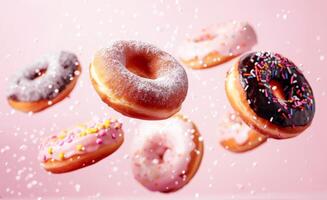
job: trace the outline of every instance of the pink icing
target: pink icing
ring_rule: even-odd
[[[135,179],[151,191],[166,191],[179,189],[185,185],[186,176],[185,174],[191,158],[190,153],[195,150],[195,145],[193,141],[193,135],[194,131],[191,121],[186,122],[180,119],[174,117],[167,120],[158,121],[143,123],[140,127],[134,140],[132,155],[132,166]]]
[[[224,56],[236,56],[250,50],[257,42],[257,38],[254,30],[248,23],[244,22],[231,21],[231,22],[222,23],[203,29],[200,34],[193,38],[189,38],[178,50],[178,54],[182,60],[190,60],[196,58],[202,59],[210,53],[213,52],[217,52]]]
[[[240,117],[237,114],[233,113],[227,113],[223,118],[220,123],[219,126],[219,131],[221,135],[221,140],[223,140],[234,139],[236,143],[240,145],[244,144],[248,141],[249,137],[249,132],[251,129],[246,123],[242,121]]]
[[[103,127],[95,133],[89,133],[85,135],[81,136],[81,133],[88,128],[95,128],[97,124],[103,124],[103,122],[98,123],[92,122],[81,126],[84,127],[76,127],[70,130],[66,131],[65,137],[60,138],[61,133],[52,135],[45,140],[40,146],[39,161],[45,162],[50,159],[57,160],[61,160],[61,154],[63,154],[65,159],[69,158],[76,155],[80,155],[95,151],[104,145],[111,145],[117,142],[119,137],[123,137],[123,133],[121,127],[121,123],[116,120],[113,120],[108,127]],[[80,151],[77,147],[81,147]],[[49,149],[52,149],[50,154]]]

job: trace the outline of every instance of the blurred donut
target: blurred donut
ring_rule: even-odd
[[[202,69],[218,65],[227,61],[245,52],[250,50],[257,42],[257,38],[254,30],[250,24],[244,22],[231,21],[233,22],[229,22],[217,24],[204,29],[202,29],[201,33],[193,38],[189,39],[182,44],[178,50],[178,54],[183,63],[189,67],[196,69]]]
[[[219,132],[221,135],[220,144],[226,149],[233,152],[240,153],[248,151],[253,149],[259,146],[267,141],[267,136],[263,135],[249,127],[236,113],[227,113],[223,118],[219,126]]]
[[[38,112],[51,106],[64,99],[72,90],[76,84],[79,75],[81,71],[81,66],[75,54],[62,51],[56,54],[47,55],[40,59],[40,60],[18,72],[10,81],[10,86],[8,90],[8,96],[7,98],[9,103],[14,109],[26,112]]]

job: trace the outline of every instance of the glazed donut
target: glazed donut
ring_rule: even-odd
[[[38,112],[64,99],[72,90],[76,84],[79,75],[81,71],[80,64],[76,56],[71,53],[62,51],[55,54],[45,56],[38,61],[19,72],[11,79],[7,98],[9,103],[14,109],[26,112]]]
[[[44,169],[53,173],[64,173],[79,169],[93,164],[113,153],[120,147],[124,139],[122,127],[122,124],[116,120],[108,119],[107,120],[83,124],[68,130],[65,130],[57,134],[52,135],[42,142],[40,146],[39,160],[40,160]]]
[[[311,123],[313,119],[315,111],[315,101],[312,90],[308,82],[302,73],[295,64],[280,54],[267,52],[253,52],[242,56],[229,72],[226,81],[226,90],[227,96],[232,106],[240,115],[243,120],[250,126],[254,128],[261,133],[277,139],[281,139],[293,137],[304,131]]]
[[[186,73],[183,68],[172,56],[152,45],[143,42],[133,41],[116,41],[110,48],[102,49],[96,53],[90,66],[90,74],[93,85],[103,101],[119,112],[130,117],[145,119],[164,119],[169,117],[179,111],[182,103],[186,96],[188,88],[188,81]]]
[[[233,152],[238,153],[246,152],[255,148],[267,141],[267,136],[263,135],[256,131],[252,129],[245,123],[242,120],[236,113],[227,113],[221,121],[219,127],[219,131],[222,137],[221,136],[220,144],[226,149]]]
[[[135,138],[132,153],[132,168],[135,179],[148,189],[152,191],[166,192],[172,192],[180,189],[190,181],[197,171],[201,162],[203,154],[203,143],[202,138],[195,125],[188,119],[180,115],[176,115],[171,118],[161,121],[142,123]]]
[[[257,38],[254,29],[248,23],[244,22],[239,22],[234,21],[230,22],[222,23],[203,29],[200,34],[194,37],[189,39],[182,44],[178,50],[178,54],[183,63],[189,67],[196,69],[202,69],[218,65],[227,61],[245,52],[250,50],[257,42]]]

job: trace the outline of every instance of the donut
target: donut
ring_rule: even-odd
[[[143,42],[135,41],[115,41],[111,47],[99,50],[95,55],[90,66],[90,74],[93,85],[95,89],[103,101],[117,111],[127,116],[136,118],[156,120],[161,119],[165,119],[171,116],[180,110],[182,103],[187,95],[188,85],[187,75],[184,69],[172,56],[152,45]]]
[[[79,75],[81,71],[81,66],[76,56],[72,53],[62,51],[58,53],[46,55],[31,65],[28,66],[14,75],[10,81],[10,86],[9,86],[7,99],[10,106],[17,110],[24,112],[39,112],[51,106],[64,99],[72,90],[76,84]]]
[[[253,52],[245,55],[240,58],[228,73],[225,85],[227,96],[232,106],[240,115],[243,120],[249,125],[261,133],[273,138],[280,139],[290,138],[296,136],[305,130],[311,123],[313,119],[315,111],[315,101],[311,87],[301,71],[293,62],[277,53],[265,52]]]
[[[40,145],[39,159],[44,169],[52,173],[64,173],[79,169],[93,164],[108,156],[114,152],[120,147],[124,140],[124,136],[121,123],[114,119],[106,119],[106,120],[94,122],[94,121],[79,125],[75,127],[47,137]]]
[[[242,120],[236,113],[228,112],[223,118],[220,123],[219,128],[219,133],[221,134],[220,145],[231,152],[240,153],[246,152],[255,148],[266,142],[268,137],[261,134],[248,126]]]
[[[156,191],[165,193],[177,191],[186,185],[190,181],[197,171],[201,162],[203,154],[203,140],[197,128],[192,121],[181,115],[176,115],[166,120],[154,121],[141,124],[136,135],[135,136],[131,156],[132,154],[132,169],[134,177],[138,182],[151,191]]]
[[[182,62],[187,66],[194,69],[202,69],[212,67],[223,63],[245,52],[250,50],[257,42],[257,38],[254,30],[251,25],[246,22],[241,22],[233,21],[231,22],[220,23],[203,29],[199,34],[194,37],[188,39],[183,43],[181,45],[177,52]]]

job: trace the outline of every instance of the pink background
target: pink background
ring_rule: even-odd
[[[321,199],[327,198],[327,149],[326,118],[327,54],[327,22],[326,1],[287,1],[283,0],[267,1],[224,1],[210,0],[204,1],[172,0],[106,1],[82,0],[68,1],[64,0],[46,1],[2,0],[0,8],[0,169],[0,196],[6,198],[37,198],[80,197],[127,198],[172,199],[183,198],[187,199],[230,198],[281,198],[306,199],[314,197]],[[217,130],[218,119],[225,111],[230,109],[224,90],[225,74],[234,61],[229,62],[219,67],[201,71],[187,70],[190,84],[188,96],[183,105],[182,113],[188,115],[198,126],[204,138],[205,146],[205,153],[202,165],[193,180],[184,189],[172,194],[151,193],[136,182],[132,177],[129,157],[129,147],[139,120],[124,117],[102,103],[89,81],[88,66],[95,51],[115,39],[136,39],[150,42],[174,54],[178,45],[188,34],[192,34],[207,25],[232,19],[248,21],[256,28],[259,42],[254,50],[268,50],[282,53],[299,65],[303,65],[302,69],[314,90],[317,106],[316,116],[311,127],[300,136],[284,141],[270,140],[264,145],[250,152],[243,154],[235,154],[225,151],[218,143],[219,134]],[[103,117],[107,114],[116,117],[124,122],[126,141],[116,153],[93,166],[75,172],[59,175],[50,175],[41,168],[36,158],[39,139],[43,136],[91,119],[93,117]],[[60,50],[69,50],[77,54],[83,66],[83,72],[77,86],[69,98],[38,114],[29,115],[15,111],[7,105],[5,92],[9,78],[15,71],[32,62],[42,55]]]

